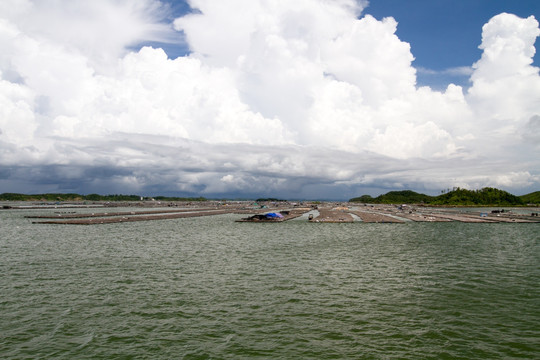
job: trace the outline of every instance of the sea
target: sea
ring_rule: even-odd
[[[540,359],[540,224],[469,224],[456,222],[387,224],[349,223],[308,223],[305,217],[281,223],[236,223],[241,216],[232,214],[192,218],[85,226],[36,224],[24,217],[58,210],[0,210],[0,359]]]

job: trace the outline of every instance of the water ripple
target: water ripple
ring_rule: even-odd
[[[314,226],[303,221],[293,221],[273,226],[234,223],[234,215],[88,227],[71,227],[32,225],[24,221],[23,213],[3,212],[1,222],[3,236],[0,240],[0,305],[2,316],[0,324],[0,356],[4,359],[35,358],[79,359],[146,358],[216,359],[267,358],[461,359],[482,358],[539,358],[540,318],[540,230],[537,225],[507,224],[408,223],[399,225],[351,223]]]

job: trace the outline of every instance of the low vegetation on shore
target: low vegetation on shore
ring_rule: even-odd
[[[486,187],[479,190],[472,190],[462,189],[458,187],[452,190],[437,196],[431,196],[415,192],[410,190],[400,191],[391,191],[374,198],[368,195],[353,198],[348,201],[353,202],[357,202],[379,204],[414,204],[441,205],[472,206],[486,206],[490,205],[505,206],[521,206],[529,204],[540,204],[540,191],[525,195],[517,196],[511,194],[505,191],[494,188]]]
[[[168,201],[206,201],[207,199],[203,197],[167,197],[163,196],[149,197],[142,197],[138,195],[122,195],[118,194],[110,195],[103,195],[95,194],[83,195],[72,193],[65,194],[61,193],[33,194],[31,195],[15,193],[2,193],[0,196],[0,201],[45,201],[49,202],[66,201],[138,201],[145,200]]]

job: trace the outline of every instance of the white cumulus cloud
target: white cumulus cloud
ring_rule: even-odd
[[[498,186],[517,191],[539,187],[540,162],[537,158],[540,81],[539,69],[531,64],[540,31],[537,20],[504,13],[494,17],[483,27],[481,58],[470,67],[448,70],[470,75],[471,87],[466,90],[452,83],[443,91],[417,86],[411,46],[396,36],[398,24],[392,17],[378,20],[369,15],[368,2],[349,0],[190,1],[193,12],[168,23],[170,8],[156,0],[119,1],[7,0],[0,5],[0,140],[0,185],[8,191],[58,191],[105,192],[122,189],[144,192],[179,192],[201,194],[284,194],[309,197],[352,197],[362,189],[408,188],[429,191],[456,186]],[[136,47],[145,42],[176,43],[185,39],[191,52],[187,55],[172,59],[159,47]]]

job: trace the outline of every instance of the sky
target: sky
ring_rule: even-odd
[[[540,86],[537,40],[539,34],[540,2],[533,0],[508,1],[392,0],[217,0],[162,1],[154,0],[2,0],[0,8],[0,192],[38,193],[53,192],[187,196],[222,198],[347,199],[365,194],[374,196],[393,190],[408,189],[433,195],[454,187],[473,189],[492,186],[519,195],[540,190]]]

